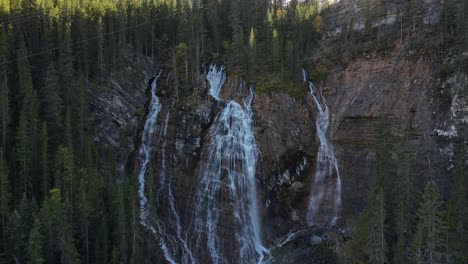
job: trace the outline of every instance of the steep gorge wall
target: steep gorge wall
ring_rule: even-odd
[[[330,110],[331,125],[328,138],[334,145],[343,183],[343,208],[338,227],[345,228],[353,226],[349,220],[363,209],[368,191],[376,180],[375,149],[378,125],[383,122],[389,124],[395,143],[399,141],[409,127],[412,148],[415,152],[413,160],[413,173],[423,179],[435,178],[444,194],[448,192],[450,171],[450,135],[453,123],[466,121],[467,106],[466,99],[456,93],[467,84],[466,77],[460,76],[443,81],[436,77],[435,58],[425,57],[413,58],[397,48],[393,53],[386,55],[371,54],[362,56],[348,64],[345,69],[340,67],[332,68],[327,80],[318,85],[323,92]],[[259,153],[257,168],[257,180],[259,207],[265,244],[270,244],[290,231],[304,228],[307,206],[314,175],[317,146],[314,103],[305,93],[308,84],[304,83],[304,98],[297,99],[280,92],[256,94],[253,104],[255,123],[255,132]],[[171,175],[175,206],[180,218],[180,224],[190,235],[193,221],[193,197],[202,168],[206,162],[208,146],[211,140],[210,128],[216,115],[223,107],[209,97],[207,81],[202,77],[188,97],[176,99],[172,80],[167,72],[163,72],[158,84],[158,91],[163,107],[159,115],[154,141],[154,147],[148,191],[148,197],[154,197],[163,172]],[[109,81],[109,89],[97,94],[91,102],[93,108],[92,117],[99,128],[95,140],[112,147],[122,156],[122,163],[117,167],[122,169],[129,155],[129,175],[134,175],[139,165],[137,152],[129,153],[138,147],[143,115],[148,99],[145,95],[145,83],[133,84],[125,77]],[[168,225],[169,230],[176,230],[176,225],[165,197],[159,203],[150,205],[151,212]],[[228,68],[228,77],[222,93],[223,98],[236,98],[240,84],[239,79],[230,76]],[[221,221],[219,229],[229,238],[233,233],[233,223]],[[166,141],[165,160],[168,171],[161,172],[162,153],[160,149]],[[169,113],[167,137],[163,139],[161,129]],[[151,77],[156,69],[149,62],[145,69],[145,75]],[[229,201],[225,200],[226,195],[219,195],[225,206],[224,214],[229,214]],[[230,251],[233,245],[226,241],[226,250]],[[129,66],[127,76],[133,74]],[[137,139],[134,146],[131,139]]]
[[[417,58],[410,58],[405,55],[405,51],[397,50],[388,56],[376,55],[370,55],[358,59],[349,64],[346,68],[333,71],[322,87],[328,100],[332,115],[332,135],[343,178],[343,185],[344,215],[352,215],[362,210],[367,192],[376,180],[375,153],[377,138],[377,129],[380,124],[386,124],[391,130],[392,140],[397,148],[406,133],[410,133],[410,145],[414,153],[411,174],[418,179],[436,179],[443,193],[448,193],[449,174],[447,170],[450,166],[449,159],[443,150],[447,142],[436,133],[437,129],[443,129],[450,120],[449,102],[441,96],[443,82],[436,77],[434,58],[425,57]]]

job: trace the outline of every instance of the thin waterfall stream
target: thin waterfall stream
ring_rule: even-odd
[[[141,144],[139,152],[139,158],[141,162],[141,166],[138,177],[139,181],[139,188],[138,192],[140,200],[140,221],[142,225],[155,234],[156,232],[155,228],[150,224],[148,222],[149,210],[148,212],[147,204],[148,200],[145,194],[145,179],[148,167],[151,159],[152,143],[153,135],[155,131],[158,115],[161,109],[161,104],[156,94],[157,88],[157,82],[160,76],[161,72],[156,76],[155,76],[151,84],[151,96],[150,110],[147,116],[142,135]]]
[[[314,90],[313,82],[307,79],[307,73],[303,68],[302,72],[303,80],[308,82],[309,91],[314,101],[318,111],[316,122],[316,130],[319,141],[319,147],[317,155],[316,168],[313,186],[311,192],[307,216],[307,220],[309,227],[314,225],[330,227],[335,225],[339,215],[339,211],[341,207],[341,181],[338,164],[333,148],[327,137],[327,133],[329,125],[329,109],[321,92]],[[326,213],[322,212],[326,210]]]

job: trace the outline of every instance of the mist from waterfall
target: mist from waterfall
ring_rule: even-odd
[[[329,125],[329,109],[322,94],[318,91],[314,90],[313,82],[307,79],[307,73],[303,68],[302,72],[303,80],[308,82],[309,92],[313,99],[317,108],[318,112],[316,120],[316,130],[320,145],[318,149],[314,182],[311,191],[307,216],[307,220],[309,227],[314,225],[330,227],[336,224],[341,206],[341,181],[339,171],[338,163],[334,153],[333,147],[327,138],[327,133]],[[333,207],[327,209],[326,214],[324,207],[325,205]]]
[[[223,110],[215,119],[211,132],[212,139],[208,151],[207,163],[203,167],[195,197],[194,236],[194,252],[207,249],[211,263],[256,263],[261,262],[264,255],[267,251],[263,246],[261,240],[257,200],[255,173],[258,152],[254,135],[253,114],[251,107],[254,93],[251,88],[249,96],[243,100],[243,106],[234,100],[229,101]],[[224,67],[219,69],[212,65],[207,76],[210,86],[210,94],[220,102],[219,93],[225,79]],[[226,259],[224,244],[226,239],[235,239],[237,248],[235,248],[236,260]],[[225,238],[218,229],[219,224],[234,224],[234,238]],[[232,212],[221,207],[223,203],[228,203]]]

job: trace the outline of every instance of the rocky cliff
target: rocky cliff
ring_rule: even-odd
[[[457,134],[455,125],[460,122],[467,122],[468,110],[467,98],[462,91],[467,87],[467,76],[453,74],[445,79],[439,78],[438,66],[443,58],[438,55],[411,55],[397,43],[390,53],[373,52],[359,55],[344,66],[331,66],[328,77],[317,85],[324,95],[330,110],[330,123],[329,138],[334,146],[342,180],[342,208],[336,232],[326,232],[321,229],[305,229],[299,232],[316,235],[309,236],[297,235],[273,251],[285,263],[293,263],[319,249],[328,254],[328,249],[338,246],[342,241],[341,234],[353,227],[351,219],[364,209],[366,196],[376,179],[376,146],[378,126],[383,123],[390,127],[392,141],[396,144],[409,132],[411,149],[415,152],[412,161],[412,173],[420,179],[436,179],[443,194],[448,194],[451,171],[451,137]],[[304,82],[303,98],[292,97],[278,89],[270,93],[256,93],[253,103],[256,141],[259,151],[256,175],[260,215],[265,245],[278,245],[291,231],[306,228],[306,213],[316,165],[317,145],[315,126],[316,112],[314,102],[306,92],[308,85]],[[212,139],[211,130],[214,119],[224,105],[208,95],[209,85],[202,75],[187,97],[178,97],[169,71],[163,71],[158,83],[158,92],[162,105],[157,124],[148,193],[158,198],[150,202],[151,211],[169,233],[182,228],[189,236],[193,229],[194,196],[198,178],[207,159],[207,149]],[[112,147],[122,157],[117,169],[124,175],[124,164],[128,161],[127,174],[133,177],[139,165],[137,153],[141,128],[148,105],[148,81],[157,71],[149,61],[145,64],[143,75],[147,78],[135,83],[128,81],[135,73],[131,66],[106,84],[107,88],[91,98],[92,116],[98,131],[94,139],[103,145]],[[222,99],[240,99],[245,92],[238,90],[248,85],[230,73],[228,65],[226,81],[221,94]],[[221,220],[219,228],[227,238],[233,235],[233,223]],[[223,205],[220,218],[229,213],[229,202],[222,192],[219,198]],[[170,177],[171,195],[161,185]],[[292,250],[289,243],[295,243],[295,257],[284,257]],[[233,245],[228,239],[224,244],[228,252]],[[336,255],[332,254],[326,258],[335,259]]]
[[[343,182],[343,203],[339,228],[349,227],[348,220],[362,210],[367,193],[376,178],[375,157],[376,129],[383,120],[390,125],[395,142],[409,129],[411,136],[411,145],[416,153],[413,159],[414,173],[426,178],[433,177],[439,182],[443,190],[447,191],[450,166],[450,141],[451,129],[455,122],[467,122],[462,118],[466,112],[466,101],[456,93],[466,82],[466,78],[457,77],[444,81],[437,79],[433,63],[434,57],[408,58],[402,51],[396,50],[389,56],[374,54],[363,56],[349,64],[345,69],[340,68],[332,69],[328,78],[319,86],[325,96],[330,109],[331,127],[330,138],[335,148]],[[257,171],[257,181],[264,240],[272,244],[291,230],[301,229],[306,226],[305,217],[310,189],[313,181],[317,148],[313,101],[304,93],[304,98],[296,99],[282,92],[268,94],[256,94],[253,104],[255,120],[255,132],[259,153]],[[159,116],[156,133],[155,152],[152,164],[153,192],[159,188],[157,183],[162,173],[171,173],[175,207],[180,217],[180,226],[190,229],[193,210],[193,196],[201,169],[206,160],[207,146],[210,142],[210,128],[214,118],[222,106],[208,96],[208,85],[205,79],[201,78],[188,98],[174,98],[172,83],[164,72],[160,79],[158,92],[162,101],[163,108]],[[101,129],[95,139],[127,151],[122,151],[122,155],[127,155],[132,148],[137,149],[126,137],[138,137],[135,131],[141,130],[141,114],[138,120],[138,110],[146,104],[143,84],[130,90],[126,89],[130,84],[116,80],[109,84],[110,89],[95,97],[92,103],[97,124],[108,129]],[[229,98],[239,89],[240,80],[231,76],[228,70],[228,77],[223,89],[222,97]],[[172,223],[171,212],[163,205],[168,202],[163,198],[158,205],[153,204],[154,212],[163,222]],[[169,169],[165,172],[161,171],[162,154],[159,150],[165,141],[165,160]],[[232,233],[232,225],[226,221],[220,227],[227,236]],[[130,169],[138,167],[137,155],[130,155]],[[167,137],[160,136],[167,121]],[[150,77],[154,70],[148,70],[146,76]],[[124,130],[131,131],[125,135]]]

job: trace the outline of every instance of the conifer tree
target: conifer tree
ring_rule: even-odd
[[[15,259],[20,263],[26,263],[25,259],[27,255],[27,249],[30,231],[32,228],[34,220],[34,215],[37,211],[37,205],[34,200],[31,200],[27,198],[26,194],[23,194],[21,201],[18,208],[13,211],[12,215],[9,220],[10,226],[9,228],[11,241],[12,253]]]
[[[42,189],[43,199],[45,199],[48,193],[50,185],[49,176],[49,146],[48,139],[49,141],[47,123],[43,121],[41,131],[41,144],[40,148],[41,148],[40,152],[41,158],[40,157],[41,169],[41,175],[42,183],[41,181]]]
[[[19,34],[17,43],[18,47],[17,52],[17,78],[19,86],[19,91],[18,89],[19,97],[19,104],[27,114],[28,113],[32,102],[33,89],[33,85],[30,65],[27,58],[28,52],[21,34]]]
[[[250,32],[249,39],[249,46],[248,63],[247,68],[248,66],[248,76],[249,80],[253,81],[255,76],[255,67],[256,47],[256,41],[255,32],[253,28],[252,28]]]
[[[8,224],[7,220],[9,216],[10,212],[11,198],[11,189],[9,177],[9,172],[3,150],[0,147],[0,215],[2,238],[2,251],[6,253],[7,239],[7,224]]]
[[[67,209],[66,198],[64,203],[61,200],[60,189],[53,188],[55,189],[50,190],[50,195],[44,202],[40,214],[44,227],[46,240],[47,262],[53,264],[57,263],[70,264],[75,264],[79,263],[79,256],[75,244],[72,226],[68,219],[70,213]]]
[[[62,193],[66,194],[67,198],[73,203],[74,199],[74,193],[75,179],[74,175],[75,171],[73,156],[72,152],[66,147],[60,146],[57,151],[56,155],[55,164],[55,169],[56,187],[61,189]]]
[[[415,223],[415,199],[416,186],[414,182],[413,175],[411,168],[411,160],[413,153],[409,144],[409,131],[408,131],[398,148],[398,162],[399,166],[394,183],[393,192],[395,195],[394,199],[395,201],[394,220],[392,221],[395,225],[394,229],[396,238],[396,242],[394,246],[394,262],[399,263],[407,263],[408,261],[405,256],[407,255],[406,249],[407,249],[412,232],[412,228]]]
[[[44,238],[42,233],[40,220],[36,218],[34,221],[34,223],[33,227],[29,236],[29,240],[27,250],[28,261],[26,262],[29,264],[40,264],[45,263],[44,254],[44,249],[43,240]]]
[[[31,149],[30,136],[29,138],[26,116],[25,111],[21,111],[19,119],[19,124],[17,130],[16,139],[15,154],[17,162],[17,171],[18,179],[16,183],[17,193],[24,194],[31,194],[31,174],[30,176],[31,168]]]
[[[460,136],[453,141],[454,149],[454,178],[450,197],[447,208],[447,214],[448,236],[450,252],[456,263],[464,263],[468,261],[468,195],[466,189],[468,182],[467,174],[468,170],[466,163],[466,140]],[[460,125],[457,130],[461,135],[466,134],[467,129]]]
[[[63,126],[62,116],[63,110],[63,104],[62,99],[60,96],[60,92],[58,76],[55,63],[51,63],[47,68],[46,79],[44,87],[41,90],[41,99],[43,116],[43,120],[47,122],[53,142],[60,142],[60,133]]]
[[[443,223],[442,218],[443,212],[441,208],[442,204],[440,195],[436,185],[432,180],[426,186],[422,197],[422,201],[418,216],[419,220],[418,221],[416,234],[412,244],[413,252],[413,260],[418,263],[428,263],[430,264],[441,263],[442,259],[441,246]]]
[[[386,258],[387,248],[387,244],[385,238],[385,222],[386,214],[385,209],[384,194],[382,188],[378,187],[370,196],[368,202],[368,208],[366,209],[368,217],[368,229],[369,227],[366,249],[369,259],[370,263],[378,263],[383,264],[387,262],[387,256]]]
[[[1,113],[0,118],[1,144],[0,146],[5,149],[7,148],[7,143],[9,131],[10,118],[10,99],[7,75],[7,66],[5,63],[7,59],[8,45],[8,36],[6,32],[3,27],[0,27],[0,61],[3,62],[2,69],[2,81],[0,81],[0,109]]]

